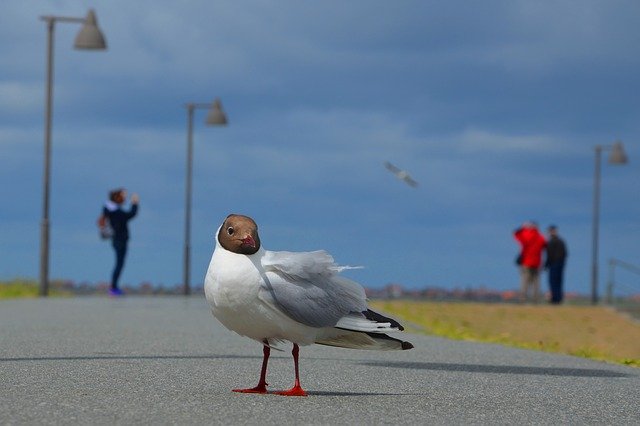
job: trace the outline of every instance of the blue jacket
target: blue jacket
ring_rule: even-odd
[[[138,204],[133,204],[128,212],[122,210],[121,206],[117,205],[115,209],[111,206],[105,206],[103,209],[103,214],[107,216],[111,227],[113,231],[113,235],[112,239],[115,241],[127,241],[129,237],[129,233],[127,223],[131,219],[137,214],[138,208]]]

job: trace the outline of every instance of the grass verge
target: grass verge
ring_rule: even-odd
[[[418,332],[454,339],[501,344],[514,347],[560,353],[627,365],[640,367],[640,325],[615,311],[604,307],[578,306],[518,305],[501,304],[395,301],[372,301],[371,306],[418,326]]]
[[[39,290],[38,283],[32,280],[18,279],[0,282],[0,299],[27,298],[34,298],[39,296]],[[54,288],[50,288],[50,296],[66,297],[71,296],[70,292]]]

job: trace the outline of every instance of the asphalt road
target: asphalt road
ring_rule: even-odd
[[[370,352],[313,346],[301,348],[301,384],[310,394],[307,398],[232,393],[231,388],[253,386],[257,383],[261,361],[261,345],[223,329],[211,315],[203,297],[111,298],[85,298],[0,301],[0,424],[415,424],[640,424],[640,369],[607,364],[571,357],[414,335],[405,336],[416,345],[414,350],[398,352]],[[289,351],[272,353],[268,381],[272,390],[289,388],[293,381],[293,365]]]

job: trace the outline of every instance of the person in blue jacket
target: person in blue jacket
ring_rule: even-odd
[[[564,298],[563,283],[563,274],[566,261],[568,254],[567,246],[564,240],[559,237],[557,226],[551,225],[548,229],[549,239],[546,248],[546,259],[545,266],[548,270],[548,274],[549,286],[551,294],[551,298],[550,303],[555,304],[561,304]]]
[[[118,281],[122,271],[127,251],[127,246],[129,238],[128,222],[137,214],[138,210],[139,198],[137,194],[132,194],[131,199],[131,208],[127,211],[123,210],[122,206],[125,202],[128,194],[124,188],[119,188],[109,192],[109,198],[103,209],[103,214],[108,220],[113,233],[111,238],[113,247],[115,251],[116,260],[112,275],[111,286],[109,294],[113,296],[119,296],[124,294],[118,286]]]

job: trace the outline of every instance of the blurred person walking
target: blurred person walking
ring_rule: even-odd
[[[127,191],[123,188],[119,188],[109,192],[109,198],[103,208],[103,216],[106,217],[112,230],[111,240],[115,253],[115,265],[112,273],[111,286],[109,292],[110,296],[120,296],[124,294],[118,286],[118,282],[124,265],[129,237],[128,222],[137,215],[138,210],[139,198],[137,194],[132,194],[131,199],[131,205],[129,210],[125,211],[122,207],[127,198]]]
[[[563,285],[563,276],[564,268],[568,254],[567,248],[563,239],[559,237],[557,226],[553,225],[548,227],[549,239],[546,248],[546,256],[545,267],[548,271],[548,279],[551,296],[550,303],[555,304],[561,304],[564,298]]]
[[[520,301],[525,302],[529,300],[529,292],[532,291],[532,301],[538,304],[540,295],[540,271],[542,263],[542,253],[546,245],[546,241],[543,235],[539,231],[535,221],[524,222],[524,224],[513,232],[514,238],[518,241],[521,246],[521,254],[519,261],[521,279],[520,286]]]

